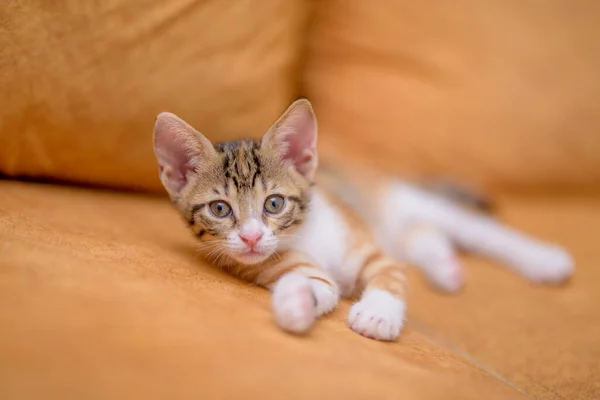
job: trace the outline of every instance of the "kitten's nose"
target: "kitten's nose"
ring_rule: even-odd
[[[252,232],[240,233],[239,236],[243,242],[247,244],[248,246],[252,247],[259,241],[263,234],[259,231],[256,231]]]

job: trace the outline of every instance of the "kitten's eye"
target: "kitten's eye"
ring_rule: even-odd
[[[231,213],[231,208],[228,203],[227,203],[223,201],[214,201],[209,204],[209,206],[211,211],[216,217],[220,218],[224,218],[230,215]]]
[[[285,201],[284,197],[283,197],[279,195],[270,195],[266,200],[264,205],[264,209],[267,213],[272,214],[276,214],[280,212],[283,208]]]

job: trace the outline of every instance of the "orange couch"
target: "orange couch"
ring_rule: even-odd
[[[600,98],[597,2],[468,1],[443,5],[432,2],[267,0],[226,2],[187,0],[114,1],[89,4],[73,1],[16,0],[0,8],[0,173],[13,179],[0,182],[0,399],[66,398],[240,398],[593,399],[600,398],[600,255],[596,244],[600,231]],[[410,270],[409,315],[404,334],[397,343],[380,343],[359,337],[345,326],[348,303],[319,322],[307,337],[294,337],[277,330],[271,317],[268,293],[210,268],[196,254],[194,241],[160,189],[150,139],[155,114],[162,110],[177,112],[214,139],[259,135],[298,94],[313,100],[319,121],[322,153],[355,157],[394,173],[418,176],[448,174],[493,191],[501,218],[521,229],[570,248],[576,260],[576,274],[566,286],[555,288],[530,285],[506,270],[467,256],[467,286],[455,297],[433,292],[415,271]],[[55,183],[21,182],[19,177]]]

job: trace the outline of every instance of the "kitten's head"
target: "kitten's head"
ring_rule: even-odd
[[[208,139],[175,115],[163,112],[157,118],[154,134],[154,148],[158,161],[161,181],[173,201],[187,220],[195,234],[206,243],[207,252],[217,256],[226,255],[243,264],[254,264],[265,260],[277,250],[285,248],[303,220],[307,211],[311,186],[317,165],[316,141],[317,137],[316,120],[310,104],[307,100],[298,100],[276,121],[260,140],[246,140],[213,145]]]

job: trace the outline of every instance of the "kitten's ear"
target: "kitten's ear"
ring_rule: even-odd
[[[317,149],[317,127],[316,118],[310,102],[305,99],[301,99],[294,102],[276,122],[271,127],[264,136],[262,140],[262,145],[270,147],[280,155],[283,159],[292,163],[298,172],[311,181],[315,174],[318,162]]]
[[[161,181],[172,199],[176,198],[187,184],[191,174],[195,172],[197,168],[211,159],[215,152],[213,144],[200,133],[174,114],[163,112],[157,116],[154,131],[154,150],[158,161]]]

